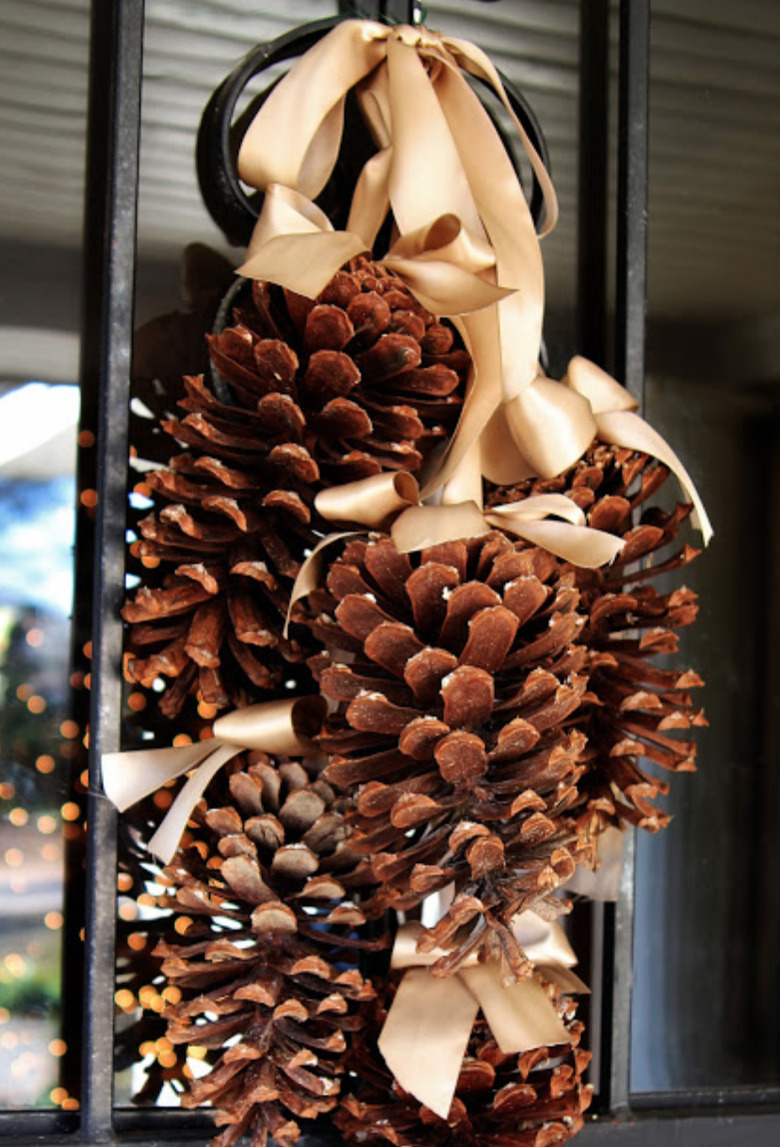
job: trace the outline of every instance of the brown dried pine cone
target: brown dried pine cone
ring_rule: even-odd
[[[399,1088],[388,1072],[375,1045],[385,1014],[380,1006],[373,1009],[372,1022],[355,1042],[352,1063],[356,1076],[355,1092],[344,1097],[335,1118],[347,1144],[377,1147],[390,1143],[397,1147],[553,1147],[564,1142],[581,1129],[592,1091],[581,1079],[591,1056],[578,1046],[584,1025],[575,1019],[576,1000],[548,982],[542,981],[569,1033],[572,1045],[535,1049],[519,1055],[503,1055],[481,1017],[474,1026],[448,1119],[441,1119]]]
[[[625,538],[625,548],[614,563],[599,570],[574,570],[588,624],[581,637],[588,650],[589,700],[577,719],[588,739],[588,769],[580,784],[587,796],[592,832],[609,824],[633,824],[655,831],[668,822],[668,816],[654,805],[654,798],[669,791],[666,782],[645,772],[638,761],[642,757],[672,772],[695,770],[696,742],[667,734],[707,724],[702,712],[694,706],[689,690],[704,683],[690,668],[654,664],[656,657],[675,658],[680,644],[674,629],[691,624],[697,613],[696,594],[684,586],[667,592],[648,585],[649,581],[689,564],[701,552],[678,538],[678,531],[692,510],[690,505],[678,504],[668,511],[650,502],[670,476],[666,466],[642,453],[594,442],[582,458],[556,479],[527,481],[511,488],[491,488],[487,501],[491,504],[519,500],[536,493],[559,492],[571,497],[584,511],[589,525]]]
[[[585,737],[571,726],[586,692],[585,651],[577,642],[586,619],[580,616],[573,572],[546,552],[496,532],[478,538],[440,545],[411,556],[401,555],[387,536],[351,542],[330,566],[326,588],[309,595],[309,625],[330,652],[311,661],[323,695],[339,705],[319,743],[331,756],[323,775],[356,800],[346,818],[355,830],[350,846],[368,857],[378,888],[361,906],[367,915],[417,906],[426,895],[455,881],[457,894],[452,906],[426,940],[453,949],[436,967],[449,972],[475,948],[501,957],[517,976],[530,972],[508,926],[515,913],[529,907],[558,914],[563,908],[550,894],[572,874],[581,847],[574,829]]]
[[[169,985],[179,988],[181,1000],[166,1007],[167,1037],[174,1044],[197,1045],[215,1053],[209,1073],[193,1081],[181,1101],[186,1108],[212,1103],[217,1124],[225,1128],[214,1144],[226,1147],[248,1133],[254,1147],[264,1147],[270,1135],[281,1145],[297,1141],[300,1120],[313,1119],[337,1105],[350,1042],[362,1023],[361,1011],[374,992],[356,966],[354,927],[364,919],[359,909],[347,899],[339,874],[355,865],[346,843],[341,804],[331,788],[298,760],[278,763],[260,753],[250,753],[227,767],[228,779],[218,777],[208,794],[222,803],[208,808],[203,800],[196,811],[195,841],[180,850],[164,874],[172,886],[168,903],[179,915],[177,929],[187,935],[183,943],[160,943],[156,951]]]
[[[163,429],[185,448],[164,468],[147,474],[142,485],[155,501],[155,510],[138,523],[132,554],[142,562],[142,585],[121,612],[129,624],[127,676],[146,685],[160,676],[173,683],[159,701],[167,717],[176,715],[190,692],[219,709],[261,699],[290,675],[289,662],[301,662],[301,646],[281,635],[291,586],[307,548],[331,528],[312,509],[317,490],[391,469],[418,472],[430,449],[452,432],[461,403],[469,362],[452,328],[425,311],[392,272],[360,257],[335,276],[316,302],[262,283],[245,284],[246,304],[235,311],[235,323],[210,339],[211,356],[218,375],[212,386],[202,376],[185,379],[184,417],[163,422]]]

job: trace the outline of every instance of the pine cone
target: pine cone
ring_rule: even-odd
[[[395,275],[361,257],[335,276],[316,302],[263,283],[246,284],[248,309],[235,311],[237,324],[210,338],[211,357],[218,374],[212,389],[202,376],[185,378],[184,418],[162,422],[165,430],[186,448],[164,468],[147,474],[144,485],[159,507],[137,524],[140,539],[131,550],[146,565],[161,566],[156,574],[141,567],[143,584],[122,612],[130,627],[126,673],[130,680],[149,684],[160,675],[175,681],[159,703],[167,716],[174,716],[192,691],[218,709],[246,704],[278,687],[289,674],[288,663],[301,661],[301,647],[281,636],[291,585],[305,553],[330,527],[312,510],[316,490],[396,468],[417,473],[430,450],[452,430],[459,412],[469,361],[452,328],[434,318],[417,303]]]
[[[561,492],[572,498],[584,511],[589,525],[625,538],[625,549],[613,564],[598,571],[574,570],[588,624],[581,637],[588,649],[590,703],[582,708],[578,723],[588,737],[588,769],[580,784],[587,796],[592,832],[609,824],[633,824],[656,831],[670,819],[651,802],[669,789],[666,783],[645,773],[638,763],[641,756],[670,771],[694,771],[695,742],[667,736],[669,731],[707,724],[702,712],[694,707],[689,690],[704,683],[692,669],[659,668],[651,659],[678,653],[679,641],[673,630],[692,623],[697,613],[696,594],[684,587],[664,594],[646,582],[689,564],[701,552],[686,543],[663,555],[658,565],[647,564],[654,554],[676,544],[679,529],[693,508],[679,503],[671,512],[647,503],[663,486],[670,472],[663,464],[640,453],[594,442],[580,461],[556,479],[527,481],[511,488],[491,488],[488,504],[521,500],[535,493]]]
[[[272,1135],[279,1144],[294,1143],[299,1135],[298,1119],[312,1119],[336,1106],[349,1043],[362,1022],[361,1009],[374,993],[356,966],[354,928],[364,920],[361,911],[346,898],[339,870],[352,868],[340,804],[330,787],[296,760],[276,764],[263,754],[250,753],[229,768],[228,789],[222,778],[224,805],[207,809],[204,800],[196,811],[195,842],[179,851],[165,873],[176,889],[169,904],[195,922],[179,919],[178,930],[186,930],[185,944],[160,943],[156,951],[169,984],[181,990],[181,1001],[166,1007],[167,1037],[174,1044],[197,1045],[217,1053],[211,1071],[192,1083],[181,1101],[186,1108],[212,1102],[217,1124],[226,1128],[214,1143],[226,1147],[247,1132],[257,1147]]]
[[[355,1093],[344,1098],[334,1119],[348,1143],[379,1147],[389,1142],[397,1147],[550,1147],[563,1143],[583,1127],[582,1115],[590,1103],[592,1089],[582,1084],[582,1074],[592,1057],[578,1046],[584,1025],[575,1019],[576,1001],[543,980],[573,1041],[568,1047],[538,1048],[518,1056],[502,1054],[481,1018],[474,1026],[448,1120],[444,1121],[403,1091],[388,1072],[375,1045],[385,1015],[381,1008],[375,1008],[371,1027],[355,1043],[353,1062],[357,1081]]]
[[[576,644],[583,625],[573,573],[546,552],[495,532],[478,538],[440,545],[411,556],[401,555],[387,536],[350,542],[330,569],[326,588],[309,596],[309,625],[331,653],[311,661],[323,695],[340,705],[319,744],[332,755],[323,776],[356,798],[356,808],[346,816],[355,831],[350,845],[368,857],[379,889],[360,905],[369,917],[391,908],[407,910],[454,880],[457,893],[451,908],[425,941],[454,950],[436,965],[440,972],[453,970],[471,949],[490,949],[522,977],[529,969],[508,926],[515,913],[529,907],[558,914],[563,904],[548,894],[571,876],[581,848],[574,829],[585,736],[569,727],[585,695],[585,650]]]

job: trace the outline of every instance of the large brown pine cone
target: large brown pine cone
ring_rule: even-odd
[[[348,1144],[381,1147],[390,1142],[395,1147],[551,1147],[563,1143],[583,1127],[583,1115],[590,1102],[592,1089],[582,1083],[582,1075],[591,1057],[578,1046],[584,1025],[575,1019],[576,1000],[544,982],[573,1042],[568,1046],[535,1049],[518,1056],[502,1054],[481,1017],[474,1026],[448,1120],[443,1120],[400,1089],[388,1072],[375,1045],[385,1012],[378,1006],[374,1009],[371,1023],[354,1045],[353,1064],[357,1079],[354,1093],[344,1097],[334,1118]]]
[[[339,705],[319,743],[331,756],[323,776],[355,798],[356,808],[346,816],[355,831],[350,845],[368,857],[379,889],[360,905],[369,916],[391,908],[407,910],[454,880],[457,894],[451,908],[425,940],[453,950],[436,965],[441,973],[453,969],[473,948],[496,954],[519,976],[529,971],[508,926],[515,913],[533,905],[537,911],[561,912],[561,902],[549,895],[572,874],[581,846],[574,829],[585,737],[570,726],[586,694],[585,651],[577,642],[586,620],[580,616],[573,573],[546,552],[496,532],[478,538],[445,544],[406,557],[383,535],[349,543],[330,567],[326,588],[309,595],[309,624],[330,652],[311,661],[323,695]]]
[[[157,505],[139,524],[132,555],[157,570],[142,569],[142,585],[122,613],[129,626],[127,676],[146,685],[159,676],[175,681],[159,703],[168,716],[176,715],[188,694],[199,691],[202,699],[217,708],[246,704],[280,685],[290,662],[301,661],[299,644],[281,636],[291,586],[305,552],[330,527],[313,512],[313,497],[319,489],[389,470],[418,471],[431,449],[452,431],[461,404],[469,362],[452,328],[422,309],[394,274],[362,257],[338,273],[315,302],[264,283],[246,284],[246,307],[235,311],[235,323],[210,339],[211,356],[219,377],[213,386],[202,376],[185,378],[184,417],[163,421],[163,427],[184,449],[164,468],[145,475],[144,486]]]
[[[537,493],[560,492],[569,496],[584,510],[589,525],[625,538],[625,549],[613,564],[596,571],[577,569],[574,575],[589,622],[581,637],[588,649],[589,703],[583,706],[578,722],[589,739],[588,769],[579,786],[588,796],[593,831],[608,824],[632,824],[656,831],[670,819],[652,801],[668,791],[668,784],[640,768],[641,756],[669,771],[694,771],[695,741],[667,735],[673,731],[707,724],[702,712],[694,706],[689,689],[703,685],[702,679],[688,667],[676,668],[667,661],[663,668],[652,662],[658,657],[673,658],[680,646],[674,630],[692,623],[697,613],[696,594],[685,587],[662,592],[647,582],[689,564],[700,551],[678,539],[679,528],[691,512],[691,505],[679,504],[668,511],[650,502],[670,476],[665,465],[639,452],[594,442],[580,461],[556,479],[528,481],[512,488],[492,488],[487,501],[491,504],[519,500]]]
[[[295,1142],[299,1134],[298,1119],[312,1119],[336,1106],[351,1039],[362,1023],[361,1011],[374,992],[357,967],[354,928],[364,920],[361,911],[347,899],[339,874],[355,866],[345,836],[341,804],[332,789],[299,761],[278,762],[252,752],[228,767],[221,794],[209,793],[225,803],[209,808],[203,800],[196,811],[193,842],[179,851],[164,873],[172,885],[169,903],[179,915],[179,929],[187,936],[183,943],[160,942],[156,951],[169,985],[179,989],[181,1000],[166,1007],[167,1036],[173,1045],[195,1045],[213,1052],[211,1072],[193,1081],[181,1101],[186,1108],[212,1102],[217,1124],[226,1128],[214,1143],[226,1147],[247,1133],[258,1147],[272,1135],[279,1144]]]

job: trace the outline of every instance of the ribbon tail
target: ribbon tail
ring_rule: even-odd
[[[360,531],[347,531],[329,535],[320,541],[308,557],[303,562],[293,585],[283,631],[283,637],[287,638],[293,607],[301,599],[306,596],[319,586],[321,580],[320,575],[325,549],[341,540],[358,536]]]
[[[381,530],[387,519],[419,501],[419,487],[415,478],[406,471],[392,472],[387,471],[338,486],[333,486],[318,492],[314,504],[316,511],[329,522],[344,522]]]
[[[218,745],[218,740],[212,739],[206,741],[169,748],[155,748],[103,754],[101,761],[101,768],[103,788],[106,795],[121,813],[125,810],[179,776],[203,762]]]
[[[596,425],[589,402],[574,390],[539,375],[528,387],[505,403],[499,414],[506,422],[519,452],[518,457],[501,458],[497,445],[491,447],[490,434],[494,428],[489,425],[485,452],[487,478],[500,484],[521,480],[530,466],[531,472],[545,478],[551,478],[561,473],[579,459],[596,435]],[[511,477],[507,469],[514,465],[518,475]]]
[[[478,1009],[477,999],[458,977],[436,978],[427,969],[411,968],[403,977],[378,1040],[378,1045],[387,1065],[402,1087],[441,1118],[447,1120],[467,1046]]]
[[[686,496],[694,506],[694,523],[700,531],[705,545],[712,539],[713,531],[707,512],[689,473],[673,449],[657,431],[635,413],[623,410],[596,414],[597,435],[602,441],[631,448],[651,455],[667,465],[677,478]]]
[[[558,217],[558,203],[553,184],[542,160],[514,111],[507,96],[499,75],[489,57],[477,46],[468,41],[448,36],[445,40],[445,45],[465,71],[489,84],[503,104],[514,124],[543,193],[545,208],[545,217],[544,226],[540,237],[544,237],[555,227]]]
[[[464,457],[452,477],[441,487],[440,504],[444,506],[457,505],[464,502],[472,502],[482,511],[483,505],[483,484],[482,439],[478,438]]]
[[[574,525],[568,522],[547,520],[539,521],[512,520],[511,515],[495,515],[489,514],[486,519],[493,522],[501,528],[518,535],[580,568],[596,569],[614,560],[624,547],[623,539],[612,534],[585,526]]]
[[[546,991],[536,980],[530,979],[503,985],[501,979],[500,965],[496,960],[487,963],[461,969],[459,975],[478,1002],[501,1050],[506,1054],[516,1054],[538,1047],[570,1044],[571,1039],[567,1030],[559,1018]]]
[[[388,187],[389,175],[393,159],[393,148],[389,146],[384,148],[368,160],[361,172],[354,191],[347,223],[347,231],[360,236],[364,241],[366,249],[371,250],[390,208]]]
[[[555,921],[546,921],[531,910],[525,910],[514,917],[512,921],[512,931],[515,938],[529,960],[536,966],[542,965],[546,966],[573,967],[577,962],[577,958],[561,925]]]
[[[423,499],[454,478],[460,466],[465,463],[474,445],[483,433],[493,414],[502,402],[500,345],[498,326],[497,307],[491,306],[460,317],[453,317],[453,324],[462,336],[472,361],[472,376],[457,426],[447,449],[439,461],[433,473],[428,476],[422,490]]]
[[[570,968],[555,964],[550,965],[538,964],[536,968],[545,979],[556,984],[563,993],[567,994],[590,995],[590,989],[580,977]]]
[[[174,801],[164,819],[149,842],[149,850],[165,864],[169,863],[176,851],[194,807],[215,774],[224,764],[241,751],[238,746],[227,744],[219,744],[202,763],[197,770],[188,780]]]

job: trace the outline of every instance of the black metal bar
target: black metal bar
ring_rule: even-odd
[[[649,0],[621,0],[620,7],[617,239],[615,373],[641,405],[644,397],[646,317],[648,142],[649,45]]]
[[[619,60],[617,246],[615,324],[615,373],[641,405],[644,396],[646,301],[649,60],[649,0],[620,0],[620,49]],[[634,887],[634,832],[628,832],[625,840],[623,876],[619,898],[614,910],[614,921],[608,955],[613,977],[610,1020],[604,1059],[609,1110],[615,1115],[626,1116],[629,1107],[633,962]]]
[[[682,1115],[675,1117],[638,1119],[632,1122],[593,1121],[588,1124],[575,1141],[578,1147],[658,1147],[661,1143],[679,1147],[753,1147],[775,1147],[780,1140],[780,1113],[725,1114],[721,1112],[707,1115]]]
[[[771,1109],[725,1112],[720,1104],[694,1114],[684,1109],[685,1098],[683,1094],[680,1109],[666,1115],[638,1115],[629,1121],[590,1119],[575,1141],[578,1147],[655,1147],[663,1143],[683,1147],[775,1147],[780,1140],[780,1110],[774,1097]],[[117,1135],[115,1141],[119,1147],[202,1147],[213,1126],[203,1113],[198,1121],[187,1117],[196,1114],[174,1110],[157,1110],[154,1126],[137,1124],[133,1129]],[[59,1113],[32,1111],[21,1113],[0,1113],[0,1136],[14,1147],[53,1147],[73,1147],[74,1140],[62,1122],[55,1126],[51,1116]],[[305,1136],[299,1147],[323,1147],[322,1141]]]
[[[631,1021],[633,973],[634,876],[635,872],[635,831],[631,828],[625,832],[621,885],[617,903],[608,907],[608,936],[611,935],[605,966],[611,973],[612,988],[609,1022],[604,1034],[609,1042],[608,1054],[603,1058],[606,1072],[602,1072],[602,1080],[605,1084],[609,1110],[614,1116],[625,1116],[629,1107],[631,1044]]]
[[[27,1137],[46,1142],[56,1141],[78,1130],[80,1119],[78,1113],[38,1108],[40,1109],[0,1110],[0,1140],[12,1147]]]
[[[780,1086],[745,1085],[737,1087],[687,1089],[683,1091],[634,1093],[631,1098],[632,1114],[639,1115],[643,1112],[651,1112],[655,1115],[665,1111],[677,1116],[681,1111],[716,1112],[722,1115],[726,1107],[734,1112],[745,1111],[759,1107],[780,1111]]]
[[[86,401],[97,404],[97,514],[93,596],[93,683],[91,708],[86,907],[82,1114],[82,1136],[91,1144],[113,1139],[114,962],[116,898],[116,812],[101,793],[100,755],[120,746],[122,634],[118,613],[123,594],[125,559],[125,515],[130,347],[132,335],[144,0],[93,0],[87,157],[87,193],[84,242],[85,260],[82,353],[82,386]]]
[[[577,314],[577,348],[587,357],[606,368],[607,291],[608,170],[609,24],[609,0],[584,0],[580,6],[579,86]]]
[[[579,18],[578,203],[576,346],[579,352],[607,369],[607,248],[609,213],[609,0],[581,0]],[[602,1081],[604,1026],[608,1019],[604,1005],[611,1006],[611,976],[604,963],[605,913],[603,903],[579,906],[571,921],[572,939],[580,957],[582,974],[591,987],[591,995],[580,1002],[581,1013],[586,1025],[587,1044],[593,1055],[589,1077],[596,1090],[594,1102],[601,1107],[606,1084]]]

